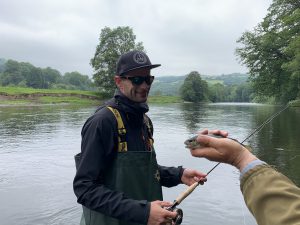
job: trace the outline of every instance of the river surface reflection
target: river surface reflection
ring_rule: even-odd
[[[0,107],[0,217],[1,225],[52,225],[67,224],[72,225],[79,224],[81,208],[77,203],[72,188],[72,182],[75,171],[73,156],[80,151],[80,134],[81,128],[86,119],[93,113],[96,107],[84,108],[59,105],[55,106]],[[281,107],[256,104],[209,104],[205,105],[183,104],[171,104],[167,105],[150,105],[149,115],[153,121],[155,145],[159,164],[169,166],[182,166],[196,169],[206,172],[216,164],[204,159],[192,158],[183,144],[184,140],[205,128],[212,129],[220,128],[229,131],[230,135],[240,141],[244,139],[257,127],[271,115],[278,111]],[[239,172],[231,166],[220,164],[208,177],[208,182],[203,186],[198,187],[180,206],[184,212],[184,224],[196,224],[207,225],[211,224],[236,225],[244,224],[255,225],[256,223],[246,207],[239,189]],[[298,185],[300,184],[300,108],[289,108],[264,127],[259,133],[251,137],[248,142],[260,158],[273,165],[289,177]],[[165,200],[172,201],[186,188],[182,185],[172,188],[163,188]]]

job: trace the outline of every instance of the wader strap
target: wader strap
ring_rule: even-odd
[[[148,133],[148,138],[151,149],[153,148],[153,146],[154,140],[152,136],[153,130],[153,126],[149,118],[145,113],[144,115],[144,120],[147,127]]]
[[[120,114],[118,110],[109,106],[106,107],[114,114],[114,115],[117,121],[118,127],[118,152],[126,152],[127,150],[126,133],[126,129],[125,129],[123,121]]]

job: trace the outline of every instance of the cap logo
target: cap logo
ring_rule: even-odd
[[[146,57],[143,53],[139,52],[136,52],[133,56],[133,60],[138,64],[145,64],[147,61]]]

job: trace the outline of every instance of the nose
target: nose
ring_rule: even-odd
[[[144,88],[148,88],[152,85],[148,85],[145,80],[144,82],[143,80],[143,82],[144,83],[140,84],[140,87]]]

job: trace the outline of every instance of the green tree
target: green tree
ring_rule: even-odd
[[[76,71],[72,72],[68,72],[64,74],[63,79],[63,80],[65,84],[73,86],[72,90],[73,89],[90,90],[91,90],[92,84],[92,82],[87,75],[83,75]]]
[[[43,75],[42,70],[41,68],[33,67],[30,71],[26,77],[26,84],[28,87],[37,88],[45,88],[45,84]]]
[[[249,82],[236,86],[235,91],[235,97],[234,102],[250,102],[252,100],[251,98],[253,91],[251,86]]]
[[[23,62],[19,62],[12,60],[8,60],[5,64],[4,70],[1,76],[0,81],[3,86],[11,85],[20,86],[25,86],[35,88],[44,88],[44,80],[43,76],[42,71],[41,69],[33,66],[32,64]]]
[[[61,73],[57,70],[50,68],[52,67],[49,67],[42,69],[42,72],[44,80],[44,84],[46,88],[50,88],[55,84],[57,84],[61,82],[62,81],[62,77]]]
[[[208,86],[207,82],[201,79],[201,78],[200,74],[196,71],[192,71],[192,72],[188,74],[188,75],[185,79],[183,84],[180,89],[180,94],[182,99],[186,101],[195,102],[199,102],[207,100]]]
[[[116,62],[119,56],[130,50],[138,50],[145,51],[141,41],[137,43],[135,41],[136,37],[130,27],[126,26],[127,27],[118,27],[114,29],[107,27],[101,30],[99,40],[100,42],[96,48],[96,51],[93,58],[91,60],[91,64],[94,69],[93,79],[96,85],[100,88],[100,92],[109,95],[113,95],[115,88],[115,84],[113,78],[115,76],[116,68]]]
[[[252,32],[246,31],[237,42],[244,45],[236,50],[237,55],[241,58],[241,62],[249,68],[250,80],[253,81],[253,86],[257,96],[262,96],[275,97],[277,101],[285,102],[296,98],[300,91],[299,83],[300,75],[300,55],[299,51],[300,47],[300,4],[299,0],[274,0],[269,8],[268,13],[261,23],[256,26]]]
[[[209,85],[209,93],[208,97],[210,101],[215,102],[224,102],[229,101],[225,98],[228,96],[228,89],[223,84],[219,83],[216,83],[212,85]]]
[[[9,60],[5,63],[4,70],[1,76],[0,81],[3,86],[12,85],[17,85],[22,82],[25,78],[21,71],[20,64],[16,61],[13,60]]]

